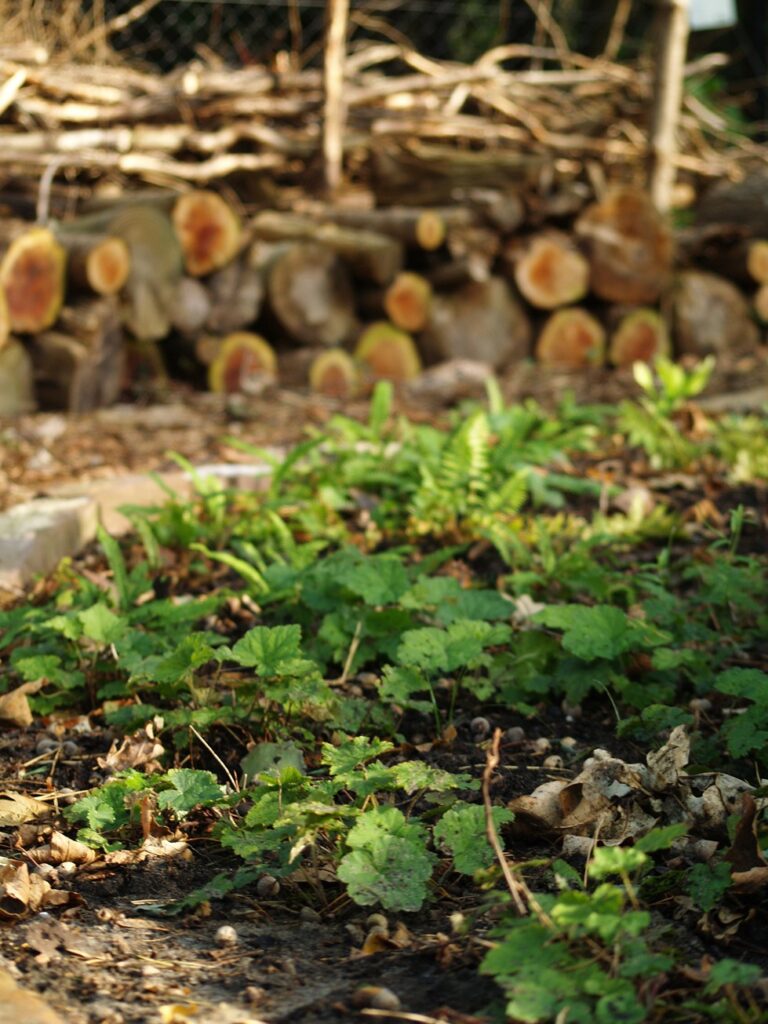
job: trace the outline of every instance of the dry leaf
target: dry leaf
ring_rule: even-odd
[[[48,1004],[38,995],[19,987],[11,976],[5,971],[0,969],[0,1024],[63,1024],[62,1020]]]
[[[22,728],[28,727],[34,719],[26,696],[40,690],[46,681],[42,679],[37,679],[23,684],[11,691],[0,696],[0,722]]]
[[[95,850],[85,844],[69,838],[60,832],[54,831],[51,836],[50,844],[38,847],[31,852],[37,863],[45,863],[57,865],[67,861],[77,864],[90,864],[98,857]]]
[[[153,737],[143,732],[130,737],[126,737],[118,747],[115,740],[106,756],[97,758],[98,766],[112,774],[132,768],[146,767],[148,773],[156,770],[160,767],[157,760],[166,751],[162,744]]]
[[[682,724],[673,729],[666,744],[657,751],[650,752],[646,759],[651,776],[651,785],[655,791],[662,791],[676,785],[689,761],[690,753],[690,741],[685,728]]]
[[[51,809],[50,805],[32,798],[20,793],[12,792],[1,792],[0,797],[0,827],[15,827],[39,817],[50,814]]]

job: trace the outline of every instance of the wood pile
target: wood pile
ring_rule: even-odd
[[[261,390],[275,381],[342,398],[363,392],[380,376],[411,386],[425,366],[427,390],[478,377],[535,356],[545,366],[625,365],[666,352],[700,355],[755,347],[768,316],[768,221],[742,214],[768,180],[760,170],[735,185],[718,185],[695,226],[675,233],[643,192],[647,151],[644,128],[652,79],[648,70],[522,44],[497,48],[470,66],[436,62],[389,43],[351,54],[346,67],[345,187],[332,205],[322,199],[319,112],[323,98],[320,71],[227,70],[200,63],[160,76],[120,67],[0,61],[0,210],[0,415],[40,405],[80,411],[112,401],[131,377],[125,341],[156,354],[162,365],[218,392]],[[734,174],[736,157],[763,158],[748,142],[737,153],[724,127],[689,103],[684,114],[679,168],[692,197],[710,177]]]

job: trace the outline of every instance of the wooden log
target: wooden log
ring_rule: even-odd
[[[308,379],[310,389],[314,392],[332,398],[347,400],[351,399],[360,393],[361,387],[360,373],[357,364],[345,350],[338,348],[332,348],[321,352],[315,356],[309,368]]]
[[[419,348],[428,362],[441,362],[454,359],[469,359],[481,361],[497,369],[528,356],[531,337],[531,323],[522,305],[515,297],[506,281],[498,277],[491,277],[487,281],[468,283],[451,294],[434,296],[429,323],[419,337]]]
[[[7,301],[4,290],[0,288],[0,351],[10,340],[10,315]]]
[[[379,321],[368,326],[361,335],[354,350],[355,359],[366,366],[374,379],[387,379],[397,382],[404,382],[416,376],[421,368],[421,361],[416,347],[410,335],[386,321]]]
[[[405,390],[406,397],[420,403],[427,403],[440,406],[449,406],[470,398],[479,399],[484,396],[487,382],[493,375],[493,370],[487,363],[465,359],[454,359],[446,362],[439,363],[422,371],[417,377],[407,383]]]
[[[307,344],[330,346],[341,344],[353,334],[357,325],[354,307],[352,287],[345,266],[329,248],[315,243],[307,242],[289,246],[275,256],[267,271],[267,293],[270,306],[280,325],[292,339]]]
[[[383,303],[384,309],[390,320],[398,327],[408,332],[420,331],[428,322],[432,300],[432,286],[426,278],[418,274],[408,271],[399,273],[385,293]]]
[[[211,299],[209,290],[199,279],[184,275],[180,281],[176,291],[175,300],[170,312],[171,323],[172,327],[186,337],[194,337],[205,329],[211,313]]]
[[[29,343],[34,369],[36,391],[40,407],[46,409],[62,409],[76,414],[111,404],[117,399],[123,384],[125,363],[124,338],[117,304],[110,299],[100,298],[62,309],[56,328],[36,334]]]
[[[759,331],[751,316],[750,306],[746,298],[732,282],[707,272],[688,270],[677,275],[672,288],[664,303],[669,311],[675,347],[678,353],[702,357],[710,354],[723,355],[754,350],[759,342]]]
[[[447,227],[444,212],[438,209],[398,206],[392,206],[365,210],[334,208],[327,211],[326,218],[344,227],[367,231],[391,237],[406,245],[433,252],[444,243]]]
[[[55,322],[64,301],[66,253],[49,229],[42,227],[35,227],[24,230],[11,241],[0,262],[0,285],[6,297],[10,327],[13,331],[34,333],[45,329]]]
[[[500,251],[501,241],[497,231],[485,226],[469,225],[471,226],[454,226],[449,229],[446,241],[448,251],[453,260],[466,265],[473,280],[486,282],[491,275],[493,265]]]
[[[608,301],[634,305],[653,303],[657,300],[669,280],[673,256],[673,237],[667,222],[656,210],[649,196],[638,190],[623,188],[608,193],[603,200],[588,207],[576,222],[575,229],[586,250],[591,265],[591,288],[597,296]]]
[[[665,320],[656,310],[649,308],[640,308],[622,315],[610,338],[609,351],[609,361],[617,367],[627,367],[638,361],[650,363],[658,356],[668,356],[671,349],[668,330]]]
[[[440,204],[453,202],[456,189],[467,188],[491,188],[508,189],[513,184],[517,186],[533,184],[547,162],[547,157],[530,155],[494,148],[473,150],[438,144],[427,144],[411,141],[401,145],[385,139],[369,146],[371,184],[379,206],[399,202],[405,194],[413,203]]]
[[[232,208],[218,193],[207,190],[193,190],[179,197],[173,207],[172,220],[183,252],[186,271],[193,276],[204,276],[224,266],[232,260],[238,251],[241,243],[242,229],[240,218]]]
[[[543,326],[536,343],[536,358],[544,366],[576,369],[600,365],[604,362],[605,348],[605,331],[599,321],[585,310],[579,307],[571,307],[556,311],[547,320]]]
[[[210,363],[208,371],[209,388],[212,392],[230,394],[234,393],[259,394],[276,380],[277,360],[274,350],[264,338],[251,332],[239,331],[231,334],[222,340],[214,359]]]
[[[764,285],[768,284],[768,240],[764,239],[754,239],[747,245],[746,264],[746,268],[749,275],[754,282],[760,285]]]
[[[260,254],[250,250],[208,277],[206,283],[210,299],[210,310],[206,323],[207,330],[215,333],[226,334],[247,327],[255,322],[259,314],[265,294],[265,283],[258,263]]]
[[[764,284],[758,288],[753,298],[753,307],[755,314],[762,324],[768,324],[768,284]]]
[[[67,269],[69,279],[76,287],[86,289],[97,295],[108,296],[116,294],[123,288],[129,277],[131,266],[130,250],[124,240],[117,236],[96,236],[88,234],[73,234],[59,230],[57,238],[67,252]]]
[[[173,312],[177,303],[177,294],[183,271],[181,246],[168,216],[159,208],[152,206],[128,207],[112,213],[93,214],[84,219],[87,224],[97,226],[103,223],[106,232],[122,239],[130,250],[130,272],[121,297],[121,307],[124,323],[135,337],[143,341],[159,340],[165,337],[171,329]],[[83,221],[77,220],[72,225],[80,225]]]
[[[512,264],[514,279],[521,294],[530,304],[540,309],[551,310],[579,301],[585,297],[589,288],[590,268],[588,262],[567,235],[557,232],[550,232],[534,236],[525,243],[508,247],[504,255]]]
[[[310,218],[299,215],[274,211],[263,211],[254,218],[250,226],[254,237],[274,242],[293,241],[313,242],[324,246],[344,260],[354,276],[369,280],[379,285],[388,285],[403,266],[403,246],[395,239],[386,235],[369,231],[342,227],[330,222],[319,224]]]
[[[36,408],[32,362],[24,345],[16,339],[8,338],[0,350],[0,418],[13,417],[31,412]]]
[[[761,170],[748,173],[741,181],[723,180],[719,181],[707,190],[697,203],[695,217],[695,222],[698,226],[709,225],[726,225],[743,227],[754,237],[768,237],[768,172]]]
[[[749,227],[728,225],[709,225],[701,227],[691,227],[678,232],[676,238],[679,256],[678,261],[693,269],[706,270],[734,281],[741,285],[751,285],[768,283],[768,240],[753,236]]]

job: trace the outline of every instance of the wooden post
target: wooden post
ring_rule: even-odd
[[[650,189],[653,200],[658,210],[664,213],[670,207],[675,175],[676,135],[683,90],[683,74],[689,31],[689,0],[660,0],[661,11],[652,122],[650,138]]]
[[[349,8],[349,0],[328,0],[324,71],[325,96],[323,134],[323,147],[325,170],[325,182],[328,193],[332,196],[337,192],[341,183],[343,156],[343,142],[345,119],[345,107],[343,91]]]

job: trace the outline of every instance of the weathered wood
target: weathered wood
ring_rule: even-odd
[[[170,311],[171,326],[185,336],[193,337],[205,329],[211,310],[211,300],[209,289],[198,279],[184,275],[180,281],[176,291],[175,300]]]
[[[409,399],[423,403],[448,406],[470,398],[478,399],[484,396],[487,382],[493,375],[493,369],[489,364],[475,360],[463,359],[455,359],[440,363],[426,369],[406,385],[405,394]]]
[[[267,293],[270,307],[282,328],[296,341],[310,345],[334,346],[342,343],[354,333],[357,324],[351,283],[345,267],[338,257],[327,247],[310,242],[289,245],[276,255],[267,270]]]
[[[505,251],[506,260],[511,263],[515,282],[522,296],[536,308],[550,310],[579,301],[585,297],[589,288],[590,270],[589,263],[567,235],[557,232],[548,232],[534,236],[523,243],[512,243]]]
[[[264,338],[251,332],[239,331],[231,334],[222,340],[214,359],[210,363],[208,371],[208,379],[210,390],[216,393],[227,393],[259,394],[276,380],[277,359],[273,349]]]
[[[541,364],[551,367],[569,368],[576,369],[603,364],[605,353],[605,331],[599,321],[587,311],[579,307],[571,307],[556,311],[548,319],[543,326],[536,342],[536,358]]]
[[[66,410],[75,414],[112,404],[122,389],[125,364],[124,338],[117,306],[112,299],[100,298],[62,309],[56,328],[36,334],[29,343],[34,369],[36,394],[41,408]]]
[[[247,327],[255,322],[259,314],[265,294],[265,284],[259,264],[259,253],[250,250],[208,277],[206,283],[209,292],[211,308],[206,323],[207,331],[225,334]]]
[[[654,303],[669,281],[674,249],[672,233],[666,221],[656,210],[649,196],[641,191],[625,188],[609,192],[603,200],[588,207],[576,222],[575,229],[586,250],[591,268],[591,288],[597,296],[608,301],[633,305]]]
[[[648,308],[640,308],[620,315],[617,325],[611,334],[609,346],[609,360],[614,366],[621,367],[629,366],[638,361],[650,363],[658,356],[669,356],[671,349],[668,329],[665,321],[658,311]]]
[[[434,295],[429,322],[419,337],[419,346],[426,359],[432,363],[455,359],[470,359],[484,362],[497,369],[528,356],[531,338],[531,325],[528,315],[503,278],[491,277],[486,281],[466,284],[450,294]]]
[[[64,300],[66,253],[49,229],[42,227],[34,227],[21,231],[10,243],[0,261],[0,286],[5,294],[11,331],[36,332],[47,328],[55,322]]]
[[[759,287],[753,298],[753,308],[757,317],[762,324],[768,324],[768,284],[764,284]]]
[[[242,229],[240,218],[230,205],[216,192],[205,190],[193,190],[179,197],[173,207],[172,220],[183,252],[186,271],[193,276],[204,276],[224,266],[232,260],[238,251],[241,243]]]
[[[758,170],[750,173],[738,181],[722,180],[711,186],[703,195],[697,204],[695,211],[695,222],[698,226],[711,225],[742,226],[753,237],[768,237],[768,170]]]
[[[121,306],[124,322],[133,335],[142,341],[150,341],[164,338],[171,328],[172,318],[177,301],[177,292],[183,271],[182,250],[177,236],[167,215],[160,209],[150,206],[123,208],[113,215],[107,213],[105,227],[108,232],[121,238],[129,248],[131,267],[121,300]]]
[[[0,351],[10,340],[10,316],[7,302],[4,290],[0,289]]]
[[[386,321],[379,321],[368,326],[361,335],[354,350],[355,359],[366,366],[375,379],[388,379],[397,382],[404,382],[416,376],[421,368],[421,361],[416,347],[410,335]]]
[[[324,246],[343,259],[354,276],[382,285],[389,284],[402,267],[404,255],[402,245],[395,239],[387,235],[368,231],[342,227],[331,222],[319,223],[310,218],[299,215],[274,211],[263,211],[252,220],[250,227],[254,237],[276,242],[287,241],[300,241],[313,242]]]
[[[727,354],[753,350],[759,342],[759,331],[752,318],[748,301],[732,282],[707,272],[688,270],[677,275],[672,288],[665,301],[665,306],[669,313],[676,351],[680,354],[689,354],[701,357],[711,354]]]
[[[442,245],[446,235],[446,211],[439,209],[399,206],[390,206],[370,209],[347,209],[340,207],[329,209],[325,215],[327,219],[345,227],[360,229],[392,237],[407,245],[430,251],[437,249]],[[454,215],[452,210],[449,216]]]
[[[34,411],[36,404],[35,400],[32,361],[24,345],[16,339],[9,338],[0,350],[0,417],[13,417]]]

